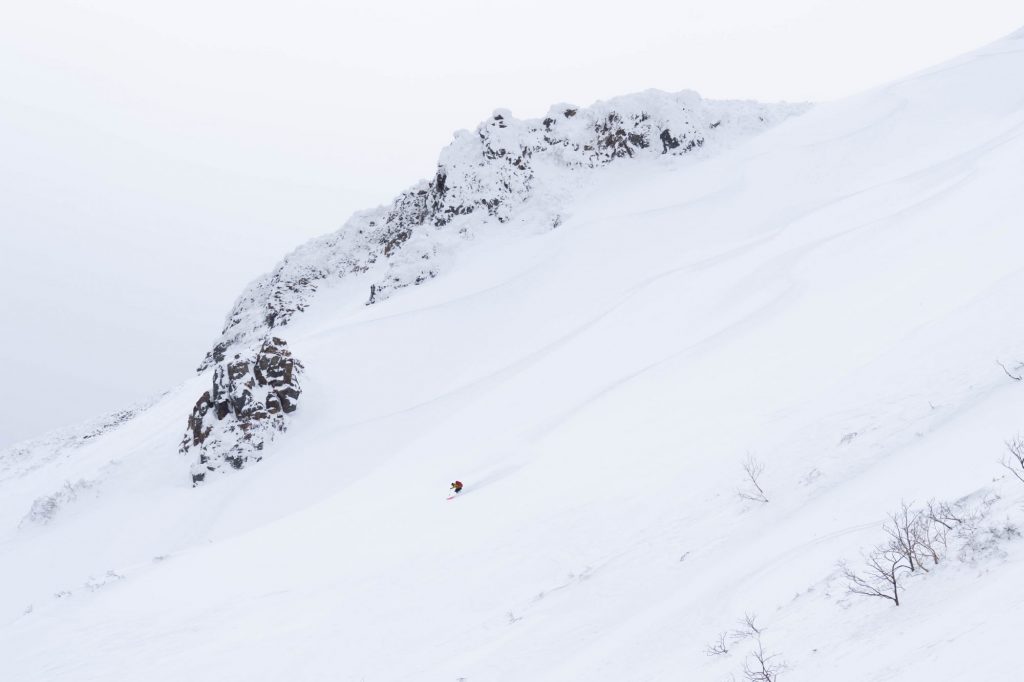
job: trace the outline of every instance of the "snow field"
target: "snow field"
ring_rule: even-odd
[[[258,465],[192,490],[176,444],[203,377],[177,388],[131,422],[42,466],[2,480],[0,572],[11,587],[0,596],[0,671],[17,680],[615,680],[740,679],[750,640],[715,658],[703,650],[749,612],[765,627],[763,645],[789,665],[782,680],[1015,680],[1017,659],[1005,636],[1019,622],[1021,544],[1012,539],[963,563],[951,558],[926,576],[907,579],[903,606],[847,596],[834,564],[881,540],[883,519],[902,501],[994,497],[990,521],[1021,520],[1024,488],[997,465],[1005,441],[1020,430],[1024,393],[996,364],[1024,361],[1024,321],[1016,314],[1024,284],[1021,182],[1024,172],[1024,41],[1018,36],[867,94],[823,106],[713,158],[627,162],[601,171],[554,231],[488,231],[477,236],[438,279],[366,308],[353,281],[319,293],[318,304],[283,330],[308,372],[292,427]],[[97,482],[44,525],[21,523],[33,500],[79,478]],[[767,505],[739,499],[746,453],[763,462]],[[444,501],[449,481],[463,480],[465,498]]]

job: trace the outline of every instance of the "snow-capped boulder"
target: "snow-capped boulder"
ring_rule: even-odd
[[[508,222],[541,189],[544,196],[557,195],[560,175],[601,167],[617,159],[665,155],[681,155],[761,130],[807,109],[803,104],[764,104],[746,101],[706,101],[694,92],[666,93],[654,90],[601,102],[585,109],[566,104],[555,105],[544,119],[519,120],[500,109],[473,131],[459,131],[440,155],[435,173],[398,196],[391,204],[356,214],[337,232],[310,241],[286,257],[273,271],[252,283],[238,299],[228,317],[220,339],[204,359],[200,370],[223,361],[232,347],[262,337],[308,307],[315,292],[325,281],[367,272],[367,305],[379,302],[396,289],[425,282],[437,275],[452,244],[488,224]],[[554,226],[560,221],[556,204],[548,200],[531,215],[542,223]]]
[[[194,485],[204,480],[208,474],[229,467],[241,470],[248,462],[261,460],[265,443],[287,428],[286,415],[296,410],[301,392],[298,377],[302,370],[302,364],[292,356],[282,339],[274,337],[264,341],[253,355],[236,354],[230,361],[220,361],[212,372],[212,387],[199,398],[188,420],[188,425],[179,452],[198,454],[192,468],[192,480]]]

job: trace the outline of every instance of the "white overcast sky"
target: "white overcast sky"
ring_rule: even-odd
[[[472,127],[495,108],[506,107],[522,118],[542,115],[553,102],[586,103],[647,88],[695,89],[707,98],[830,100],[885,82],[997,39],[1024,25],[1024,2],[920,0],[679,0],[668,2],[418,0],[350,2],[173,1],[0,1],[0,351],[6,376],[0,398],[0,446],[140,400],[186,379],[218,333],[224,316],[244,285],[305,239],[337,228],[353,210],[381,203],[432,170],[438,152],[456,129]]]

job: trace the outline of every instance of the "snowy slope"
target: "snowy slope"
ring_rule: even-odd
[[[1024,358],[1024,321],[1014,313],[1024,290],[1020,217],[1024,204],[1024,32],[962,58],[866,94],[823,106],[715,155],[623,159],[574,190],[555,230],[524,224],[477,232],[433,280],[367,307],[365,280],[345,279],[316,293],[315,305],[288,322],[287,344],[305,368],[300,408],[259,464],[192,489],[187,458],[177,452],[185,418],[211,378],[204,373],[94,438],[26,447],[0,455],[0,576],[0,676],[18,680],[741,680],[754,640],[727,636],[728,653],[709,657],[704,650],[746,614],[757,614],[764,649],[788,665],[783,680],[1016,680],[1018,663],[1007,636],[1021,620],[1024,547],[1013,528],[1024,521],[1024,486],[998,465],[1006,441],[1021,429],[1024,384],[1004,374]],[[957,499],[979,516],[966,540],[953,538],[942,564],[905,578],[901,605],[848,595],[835,564],[882,540],[882,522],[901,500],[922,502]],[[738,498],[747,453],[762,463],[767,504]],[[449,481],[466,482],[462,498],[444,501]]]
[[[442,151],[433,177],[407,189],[388,205],[355,214],[338,231],[307,242],[244,291],[229,314],[220,339],[204,360],[202,369],[288,323],[293,316],[308,309],[322,289],[354,277],[363,280],[367,306],[388,298],[394,290],[425,283],[438,276],[461,244],[496,226],[510,223],[540,231],[561,225],[566,202],[591,174],[617,160],[695,154],[721,148],[808,109],[808,104],[766,104],[748,101],[708,101],[691,91],[672,93],[650,90],[581,108],[570,104],[553,105],[545,119],[516,120],[507,110],[498,110],[472,132],[462,129]]]

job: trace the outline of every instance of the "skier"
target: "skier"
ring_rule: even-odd
[[[459,493],[462,489],[464,484],[457,480],[451,484],[451,488],[455,494]]]

